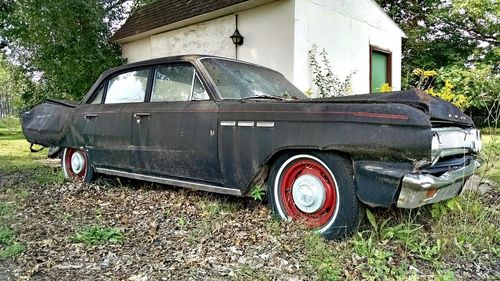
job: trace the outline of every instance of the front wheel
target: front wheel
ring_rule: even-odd
[[[268,188],[269,202],[274,213],[282,219],[299,221],[308,227],[315,229],[325,237],[331,239],[339,239],[347,236],[354,232],[361,222],[363,208],[356,195],[355,186],[351,162],[344,157],[330,153],[320,153],[312,152],[305,154],[283,154],[276,161],[271,170],[268,182]]]
[[[89,160],[88,154],[84,150],[80,149],[73,148],[67,147],[63,151],[61,162],[62,169],[65,177],[67,179],[84,182],[91,182],[94,176],[94,172]]]

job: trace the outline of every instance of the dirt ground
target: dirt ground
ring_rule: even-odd
[[[304,251],[300,236],[304,235],[303,231],[284,224],[280,234],[272,235],[268,229],[273,220],[267,207],[250,199],[227,197],[163,186],[132,184],[137,187],[107,187],[70,183],[25,189],[26,194],[14,202],[18,211],[12,221],[12,227],[17,230],[19,240],[25,243],[26,250],[14,260],[0,263],[0,280],[30,279],[35,280],[199,280],[241,279],[245,280],[268,277],[277,280],[308,280],[310,274],[304,266]],[[81,243],[73,243],[70,238],[81,227],[96,224],[119,228],[124,234],[123,243],[109,243],[102,245],[88,246]],[[3,183],[23,180],[10,178],[1,178]]]

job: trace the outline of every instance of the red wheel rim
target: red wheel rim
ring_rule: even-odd
[[[85,178],[87,170],[87,157],[85,152],[77,149],[71,148],[67,148],[64,157],[65,169],[67,174],[69,178],[80,180],[82,180]],[[82,156],[83,160],[81,169],[78,170],[78,172],[75,172],[73,168],[72,160],[74,156],[77,152],[78,153]]]
[[[307,226],[313,228],[317,228],[323,226],[329,222],[336,213],[337,199],[337,191],[335,182],[330,172],[325,166],[318,162],[311,159],[299,159],[289,164],[284,170],[279,186],[279,191],[280,200],[286,212],[291,219],[301,221]],[[293,192],[294,183],[301,177],[305,176],[312,177],[320,184],[316,185],[323,189],[324,197],[319,207],[315,210],[311,212],[305,212],[298,207],[294,199]]]

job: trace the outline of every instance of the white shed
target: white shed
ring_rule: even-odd
[[[167,0],[158,0],[137,10],[114,35],[112,41],[122,44],[122,56],[132,62],[166,56],[189,54],[205,54],[234,58],[266,66],[281,72],[301,90],[306,91],[312,87],[312,72],[309,63],[308,53],[314,44],[327,51],[335,74],[342,78],[354,71],[356,72],[352,79],[352,89],[355,94],[373,92],[385,82],[390,84],[395,91],[401,88],[401,43],[404,33],[380,7],[372,0],[189,0],[185,1]],[[235,45],[229,37],[234,33],[237,28],[245,40],[242,45]]]

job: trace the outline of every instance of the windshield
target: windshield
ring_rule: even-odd
[[[301,99],[308,98],[279,73],[271,70],[244,63],[221,59],[210,59],[201,60],[207,70],[212,78],[220,94],[223,99],[243,99],[255,97],[276,97],[286,99]]]

